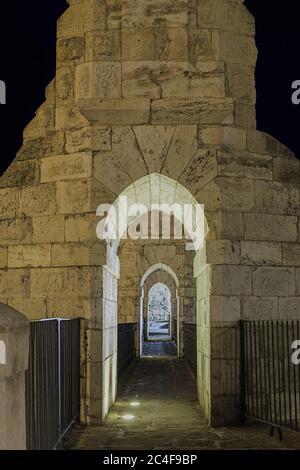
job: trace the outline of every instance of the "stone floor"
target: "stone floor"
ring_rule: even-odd
[[[269,438],[269,428],[263,425],[251,425],[240,428],[224,428],[212,429],[208,427],[198,405],[195,380],[189,368],[183,360],[175,359],[142,359],[131,365],[123,375],[119,385],[119,396],[106,421],[102,427],[78,427],[72,431],[64,446],[65,449],[137,450],[176,449],[196,450],[203,449],[300,449],[300,435],[291,433],[281,442],[276,438]]]
[[[174,342],[170,341],[151,341],[147,342],[143,342],[143,356],[146,357],[156,357],[154,356],[163,357],[176,357],[177,355],[177,350],[175,345]]]

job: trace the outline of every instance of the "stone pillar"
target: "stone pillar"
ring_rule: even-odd
[[[29,324],[26,317],[4,304],[0,304],[0,424],[0,450],[22,450],[26,449],[26,427],[25,404],[25,372],[28,366],[29,344]]]

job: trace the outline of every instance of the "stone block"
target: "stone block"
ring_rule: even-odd
[[[291,268],[273,267],[261,267],[253,270],[253,292],[255,296],[293,296],[295,293],[295,269]]]
[[[89,212],[91,209],[91,182],[88,180],[78,180],[74,181],[57,182],[57,209],[59,214],[68,214],[84,212]]]
[[[57,105],[62,105],[72,103],[74,99],[74,70],[68,67],[64,67],[57,70],[56,75],[56,87]]]
[[[76,69],[75,88],[75,94],[76,100],[84,98],[116,99],[121,97],[121,64],[118,62],[91,62],[79,65]]]
[[[272,136],[266,133],[257,130],[253,130],[247,129],[247,147],[250,152],[267,155],[278,156],[284,157],[283,162],[279,161],[279,166],[281,166],[280,163],[284,163],[287,159],[296,161],[294,156],[290,149],[289,149],[279,141]],[[277,160],[275,158],[274,162]]]
[[[58,155],[64,153],[65,139],[63,131],[52,131],[47,133],[47,135],[35,138],[25,139],[23,145],[17,155],[17,160],[25,160],[42,158],[46,156],[51,156]]]
[[[66,131],[66,152],[69,154],[74,154],[87,151],[94,150],[92,151],[101,150],[111,150],[112,143],[111,142],[111,129],[107,127],[101,126],[95,126],[91,127],[86,127],[79,129],[71,129]]]
[[[258,212],[288,215],[300,215],[300,186],[285,183],[260,181],[255,181],[255,189],[256,211]]]
[[[183,0],[180,2],[175,2],[171,0],[167,0],[163,3],[159,0],[128,0],[123,6],[122,10],[123,28],[160,28],[161,26],[175,28],[188,26],[188,0]]]
[[[31,219],[27,218],[16,218],[12,219],[0,220],[0,245],[19,244],[24,244],[31,243],[32,239],[32,223]]]
[[[238,322],[241,317],[241,302],[239,297],[228,296],[216,296],[212,295],[210,298],[210,322],[215,323]]]
[[[38,183],[39,175],[39,168],[37,160],[26,161],[22,161],[14,160],[9,167],[0,178],[0,188],[17,187],[33,185]]]
[[[216,152],[203,148],[205,149],[199,149],[195,155],[185,168],[179,179],[179,182],[190,191],[193,195],[197,193],[203,187],[204,187],[216,177],[218,173],[218,169]]]
[[[240,178],[218,177],[212,181],[203,189],[197,194],[196,199],[203,204],[208,211],[220,209],[249,212],[254,209],[254,184],[250,179]]]
[[[66,242],[82,242],[96,240],[96,230],[97,224],[99,220],[95,214],[84,214],[81,215],[66,216],[65,221],[65,238]]]
[[[246,152],[231,151],[222,148],[218,153],[219,175],[225,176],[247,178],[255,179],[272,180],[273,176],[272,163],[272,158],[267,156],[263,156]]]
[[[205,210],[205,214],[207,221],[209,229],[208,235],[208,239],[227,239],[240,240],[244,238],[244,220],[242,212],[218,211],[209,211]],[[202,203],[200,198],[198,198],[199,203]]]
[[[0,219],[6,219],[16,217],[18,213],[19,203],[19,192],[17,188],[7,188],[5,189],[0,189]]]
[[[29,297],[30,289],[30,279],[29,270],[23,269],[9,269],[0,271],[0,296],[4,298],[24,298]]]
[[[219,296],[228,296],[251,295],[252,291],[252,285],[251,268],[244,266],[212,266],[212,294]]]
[[[164,99],[152,101],[151,110],[152,110],[151,119],[153,124],[198,124],[202,125],[221,124],[229,124],[233,123],[233,102],[231,98],[191,99]]]
[[[296,297],[280,297],[279,300],[279,318],[283,320],[295,320],[299,321],[300,303],[300,296]]]
[[[56,211],[56,185],[52,183],[47,184],[39,184],[41,185],[21,189],[20,200],[20,213],[27,216],[50,215],[54,215]]]
[[[300,244],[296,243],[283,243],[282,246],[282,261],[284,265],[289,266],[300,266]]]
[[[104,184],[110,191],[116,195],[120,194],[124,190],[132,183],[131,179],[126,171],[126,167],[122,166],[117,159],[114,158],[114,155],[110,152],[99,152],[94,155],[93,168],[93,175],[96,180]]]
[[[84,244],[82,242],[78,243],[52,244],[52,266],[87,266],[105,263],[105,250],[103,244],[99,243],[93,245]]]
[[[280,265],[282,262],[282,256],[281,243],[273,242],[246,241],[245,241],[241,241],[241,250],[242,264],[249,265]]]
[[[256,101],[256,95],[255,78],[252,67],[246,66],[240,64],[230,63],[226,63],[226,76],[227,80],[226,84],[227,88],[227,96],[233,97],[237,102],[247,104],[254,106]],[[266,154],[269,152],[261,152]],[[252,151],[256,152],[255,150]]]
[[[278,318],[278,297],[258,297],[252,296],[250,297],[244,297],[242,300],[242,318],[246,320],[268,320],[272,319],[277,320]]]
[[[216,0],[198,0],[197,4],[198,6],[198,23],[199,27],[204,28],[222,30],[247,35],[254,34],[255,23],[253,17],[245,6],[240,1]]]
[[[274,158],[273,164],[274,180],[282,182],[300,184],[300,163],[295,157],[294,159],[290,158]]]
[[[12,245],[8,247],[8,267],[11,268],[42,267],[51,266],[51,245]]]
[[[98,30],[87,33],[85,37],[86,39],[86,53],[85,58],[86,62],[95,61],[95,62],[102,61],[117,61],[121,60],[121,53],[123,46],[121,40],[121,30],[115,29],[107,29],[103,30]]]
[[[58,20],[57,27],[57,38],[66,38],[81,37],[86,33],[95,29],[105,29],[105,21],[106,17],[105,4],[96,0],[86,0],[76,3],[72,3],[71,5]]]
[[[86,178],[92,176],[92,152],[80,152],[82,153],[72,154],[65,156],[61,156],[45,158],[41,162],[41,183]]]
[[[113,153],[116,158],[121,165],[126,169],[126,171],[133,181],[136,181],[148,173],[147,168],[143,158],[141,149],[139,148],[136,135],[134,129],[128,126],[114,126],[112,133],[112,145]],[[140,126],[143,128],[145,126]]]
[[[0,268],[2,269],[7,267],[8,256],[8,252],[7,247],[4,247],[0,246]]]
[[[130,99],[118,99],[104,100],[85,98],[83,98],[78,101],[78,107],[83,116],[90,121],[97,121],[99,125],[134,125],[147,124],[150,119],[150,100],[142,98]]]
[[[275,215],[263,214],[245,214],[245,239],[250,240],[293,242],[297,241],[297,218],[295,217]]]
[[[160,173],[170,147],[170,145],[174,136],[175,128],[172,126],[137,126],[133,128],[138,144],[139,148],[142,152],[142,156],[146,164],[149,173]]]
[[[58,64],[63,64],[63,65],[74,62],[76,63],[83,59],[85,51],[85,42],[83,37],[79,36],[75,36],[67,38],[59,39],[57,42],[57,58]]]
[[[254,36],[245,36],[234,34],[230,32],[219,31],[217,32],[213,32],[213,43],[216,48],[218,52],[217,57],[218,59],[227,63],[240,64],[245,66],[252,67],[256,64],[257,58],[257,51],[255,43]]]
[[[225,96],[225,85],[224,70],[222,64],[214,62],[199,63],[196,67],[192,67],[188,62],[143,62],[131,61],[124,63],[122,70],[122,90],[124,98],[135,97],[147,97],[152,99],[167,98],[187,98],[210,97],[221,98]]]
[[[241,254],[240,243],[236,241],[224,240],[207,240],[206,244],[207,262],[209,264],[213,264],[217,265],[222,264],[240,264]]]
[[[64,242],[64,216],[59,215],[57,216],[35,217],[32,219],[33,227],[33,243],[41,244],[42,243],[47,243]]]
[[[179,177],[197,152],[197,126],[193,125],[180,125],[176,127],[175,132],[169,149],[165,160],[163,164],[162,173],[163,174],[177,181]]]

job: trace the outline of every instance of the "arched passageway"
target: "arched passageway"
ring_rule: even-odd
[[[108,319],[115,318],[116,324],[108,327],[103,337],[105,350],[108,354],[103,363],[105,377],[109,377],[113,380],[103,382],[105,400],[103,414],[107,414],[116,397],[117,370],[116,359],[118,354],[115,337],[121,325],[135,324],[137,331],[135,342],[136,357],[144,356],[145,344],[149,341],[156,342],[149,332],[149,313],[152,290],[157,283],[164,284],[170,293],[169,299],[170,309],[173,315],[168,322],[169,326],[168,344],[173,346],[171,355],[184,358],[183,323],[193,323],[196,332],[197,318],[197,292],[195,274],[200,274],[196,267],[201,263],[201,273],[205,272],[205,237],[208,231],[203,212],[199,212],[200,207],[189,191],[177,182],[162,175],[154,174],[134,183],[119,196],[102,225],[107,244],[107,263],[105,267],[104,289],[105,305],[104,316]],[[195,337],[195,353],[200,357],[194,361],[199,364],[198,383],[208,393],[207,377],[202,369],[205,357],[209,356],[208,341],[204,338],[209,332],[209,327],[198,311],[200,319],[198,331],[203,337],[197,353]],[[163,218],[167,214],[173,224],[168,237],[163,236]],[[160,214],[158,225],[158,236],[153,237],[153,212]],[[193,227],[183,215],[187,207],[189,221],[194,220],[198,229],[193,232]],[[204,298],[210,294],[202,284],[198,292]],[[181,224],[181,236],[178,236],[176,222]],[[142,224],[146,221],[146,233],[142,232]],[[199,398],[203,399],[202,391],[198,385]],[[126,197],[126,212],[121,205]],[[135,212],[127,211],[135,205]],[[183,211],[181,221],[179,211]],[[164,357],[160,350],[158,355]],[[139,208],[142,203],[145,209]]]

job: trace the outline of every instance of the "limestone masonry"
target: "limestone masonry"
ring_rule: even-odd
[[[170,267],[178,278],[179,320],[197,321],[198,349],[198,396],[205,415],[213,425],[236,424],[240,418],[240,360],[238,320],[243,319],[296,319],[300,310],[300,163],[287,148],[270,136],[256,130],[254,75],[257,55],[254,20],[241,0],[68,0],[69,8],[58,21],[56,76],[46,89],[46,100],[24,131],[24,142],[13,163],[0,180],[0,301],[32,319],[51,317],[82,317],[84,321],[81,362],[82,421],[91,424],[101,423],[115,399],[117,322],[139,322],[142,274],[151,266],[162,263]],[[179,242],[168,241],[140,243],[124,242],[114,252],[96,237],[96,208],[103,203],[113,203],[123,191],[128,195],[133,188],[149,194],[148,203],[158,194],[163,198],[173,190],[177,202],[186,202],[188,194],[204,206],[209,231],[205,245],[198,253],[187,253]],[[156,279],[165,281],[175,293],[174,279],[158,267]],[[150,277],[144,289],[148,292],[155,281]]]

